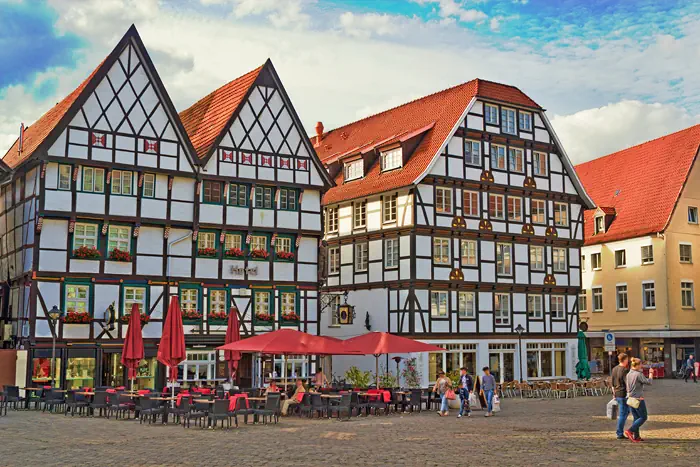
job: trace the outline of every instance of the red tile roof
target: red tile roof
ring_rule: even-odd
[[[103,60],[93,71],[77,88],[61,101],[43,115],[35,122],[24,130],[23,150],[19,154],[19,137],[15,142],[2,159],[10,168],[15,168],[30,157],[44,141],[61,120],[89,82],[102,66],[104,62]]]
[[[256,80],[264,66],[263,65],[222,86],[197,102],[179,114],[185,129],[200,159],[205,159],[232,115],[238,108],[250,88]]]
[[[342,170],[335,180],[336,186],[324,194],[323,203],[330,204],[383,192],[411,185],[423,174],[457,124],[472,99],[478,97],[541,109],[537,104],[515,87],[476,79],[466,83],[438,92],[344,126],[325,133],[319,145],[314,147],[323,163],[332,163],[339,156],[358,152],[364,148],[400,138],[404,135],[429,127],[420,143],[402,169],[381,173],[378,162],[373,164],[362,179],[344,183]]]
[[[576,166],[575,168],[586,190],[596,205],[614,209],[615,217],[606,232],[593,236],[593,219],[596,209],[585,210],[585,244],[590,245],[621,240],[662,232],[667,226],[678,198],[691,168],[700,144],[700,124],[686,129]]]

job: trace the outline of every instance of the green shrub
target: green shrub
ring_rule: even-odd
[[[356,366],[352,366],[346,371],[345,376],[346,381],[351,385],[356,388],[367,388],[372,380],[372,371],[362,371],[358,368]]]

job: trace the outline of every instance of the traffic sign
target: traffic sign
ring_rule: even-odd
[[[604,341],[605,351],[611,352],[616,350],[615,340],[615,336],[614,333],[610,332],[606,332],[604,336]]]

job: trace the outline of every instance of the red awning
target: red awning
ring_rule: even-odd
[[[416,340],[403,337],[384,332],[371,332],[366,334],[345,340],[344,343],[347,348],[358,351],[366,355],[397,354],[421,352],[444,352],[443,348],[433,345],[420,342]]]
[[[237,308],[232,307],[229,312],[228,322],[225,340],[225,344],[231,344],[240,341],[240,334]],[[239,361],[241,358],[241,353],[238,351],[224,351],[224,358],[228,363],[231,376],[236,372]]]
[[[169,377],[171,381],[177,380],[178,365],[186,359],[186,355],[185,340],[180,305],[177,297],[173,295],[170,304],[163,329],[163,333],[160,342],[157,355],[157,360],[170,368],[170,373]]]
[[[261,334],[219,347],[216,350],[234,351],[280,355],[363,355],[359,351],[348,349],[343,341],[317,336],[291,329],[282,329],[268,333]]]
[[[122,352],[121,362],[128,370],[128,377],[131,379],[135,378],[140,362],[145,356],[141,327],[141,320],[138,305],[134,302],[129,319],[129,323]]]

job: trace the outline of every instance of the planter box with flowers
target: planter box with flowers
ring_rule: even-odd
[[[197,310],[182,310],[182,319],[184,324],[198,324],[202,322],[203,314]]]
[[[207,257],[212,258],[217,256],[217,249],[215,248],[201,248],[199,249],[198,250],[198,256],[203,257]]]
[[[225,312],[220,312],[210,312],[208,315],[208,322],[211,324],[215,325],[219,325],[226,324],[228,319],[228,314]]]
[[[78,248],[73,250],[73,257],[78,259],[89,260],[93,260],[100,259],[101,255],[100,251],[95,247],[82,246]]]
[[[274,316],[265,313],[261,313],[261,314],[254,315],[254,325],[261,326],[273,326],[274,322]]]
[[[253,249],[250,255],[253,260],[260,260],[258,261],[264,260],[268,258],[270,254],[268,251],[261,249]]]
[[[150,317],[149,315],[145,313],[141,313],[140,315],[140,319],[141,325],[142,327],[150,322]],[[120,320],[122,324],[129,324],[130,320],[130,314],[126,314],[126,315],[121,316]]]
[[[280,323],[283,326],[294,326],[294,327],[298,326],[300,318],[299,317],[295,312],[290,312],[286,313],[282,313]]]
[[[233,248],[226,250],[224,254],[228,258],[242,258],[245,256],[245,252],[242,249],[238,248]]]
[[[289,261],[293,261],[296,255],[292,252],[283,251],[279,251],[277,252],[276,253],[276,258],[279,260]]]
[[[109,260],[119,262],[131,262],[132,259],[130,254],[128,251],[122,250],[115,248],[109,254]]]
[[[71,311],[61,318],[61,319],[64,324],[88,324],[92,321],[92,317],[86,312],[81,312]]]

